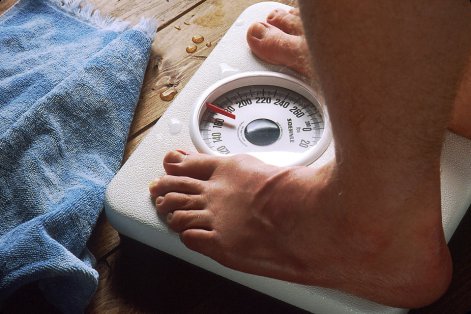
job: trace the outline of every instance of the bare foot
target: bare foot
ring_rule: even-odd
[[[247,41],[253,53],[261,59],[269,63],[286,66],[308,77],[312,77],[307,43],[304,37],[304,32],[298,9],[293,9],[288,12],[281,10],[276,10],[269,14],[266,22],[260,22],[252,24],[248,30],[247,35]]]
[[[266,22],[258,22],[251,25],[247,33],[247,41],[253,53],[261,59],[269,63],[286,66],[302,74],[311,79],[314,89],[319,92],[320,89],[318,81],[311,66],[309,57],[310,53],[304,35],[304,30],[298,9],[293,9],[288,12],[281,10],[275,10],[268,15]],[[471,139],[471,59],[459,90],[452,117],[448,128],[455,133]]]
[[[406,184],[397,188],[405,193],[402,197],[371,198],[372,190],[363,190],[360,180],[338,180],[341,175],[333,164],[320,169],[302,167],[282,168],[267,165],[250,156],[245,155],[223,158],[200,154],[184,154],[174,151],[167,154],[163,162],[167,174],[150,185],[150,194],[155,197],[158,213],[165,217],[171,229],[180,234],[181,239],[187,247],[210,257],[228,267],[246,272],[304,284],[335,288],[388,305],[402,307],[415,307],[428,304],[440,296],[446,289],[451,275],[451,263],[441,227],[440,205],[437,182],[423,182],[421,189],[413,191],[415,197],[436,193],[428,201],[420,202],[408,197]]]

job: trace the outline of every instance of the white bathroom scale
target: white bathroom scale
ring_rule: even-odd
[[[314,93],[296,74],[285,68],[264,63],[252,55],[246,41],[246,30],[252,22],[261,21],[275,8],[290,10],[288,6],[271,2],[256,4],[246,9],[228,31],[168,109],[117,174],[107,188],[105,208],[108,219],[119,233],[258,291],[308,311],[318,313],[406,313],[407,309],[392,308],[337,291],[318,287],[301,285],[248,274],[229,269],[202,255],[186,248],[179,239],[178,235],[168,229],[165,222],[159,217],[148,191],[148,183],[165,173],[162,164],[163,158],[168,151],[177,149],[223,155],[247,152],[269,163],[280,165],[300,165],[319,166],[335,157],[327,114]],[[471,141],[448,132],[446,138],[441,165],[443,227],[448,242],[471,202]]]

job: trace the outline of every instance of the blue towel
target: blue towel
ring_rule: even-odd
[[[66,313],[82,312],[93,295],[98,283],[98,274],[92,267],[93,257],[85,247],[103,205],[105,188],[120,165],[129,128],[144,76],[156,23],[152,20],[143,20],[133,28],[124,22],[102,16],[89,5],[79,1],[39,0],[22,0],[0,17],[0,304],[17,289],[28,283],[37,282],[47,300]]]

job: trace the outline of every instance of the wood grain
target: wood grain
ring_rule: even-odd
[[[154,124],[150,124],[148,128],[144,130],[135,136],[132,137],[128,142],[125,149],[123,162],[126,162],[127,160],[145,137],[149,132],[150,132],[151,128]]]
[[[103,12],[112,16],[120,18],[135,24],[143,17],[154,18],[159,22],[159,29],[163,29],[176,19],[187,12],[198,6],[207,0],[166,1],[164,0],[157,1],[125,0],[112,0],[108,1],[104,0],[89,0],[90,3],[93,3],[96,8]]]

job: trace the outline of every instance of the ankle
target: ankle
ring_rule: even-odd
[[[337,205],[337,217],[342,222],[337,229],[342,233],[337,236],[345,256],[349,256],[349,266],[347,278],[357,278],[359,281],[350,280],[342,289],[378,302],[397,307],[414,308],[428,305],[440,297],[446,290],[451,279],[452,266],[442,227],[439,172],[419,179],[390,182],[379,180],[366,171],[363,175],[352,176],[353,170],[347,176],[337,168],[330,186],[330,197]],[[333,270],[341,268],[344,261],[337,264],[334,260],[331,265]],[[360,287],[363,281],[370,283],[368,288]],[[357,274],[363,274],[360,279]],[[338,281],[332,285],[338,285]]]
[[[344,256],[348,256],[348,268],[345,268],[345,261],[339,260],[330,262],[330,273],[336,272],[341,275],[339,279],[346,281],[329,283],[326,285],[336,287],[351,293],[389,306],[406,308],[416,308],[428,305],[438,299],[447,289],[451,279],[452,269],[450,254],[445,242],[441,225],[434,225],[425,233],[418,223],[417,230],[413,232],[400,225],[381,226],[372,218],[367,229],[364,223],[360,229],[353,221],[348,229],[350,234],[339,235],[339,243],[343,239],[342,247],[337,248]]]

